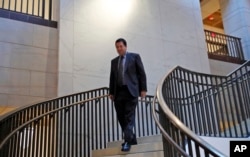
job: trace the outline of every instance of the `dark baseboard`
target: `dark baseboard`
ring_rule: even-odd
[[[0,9],[0,17],[5,18],[6,18],[19,21],[35,24],[49,27],[56,28],[58,27],[58,25],[56,21],[52,21],[44,19],[40,17],[31,15],[18,12],[16,12],[4,9]]]
[[[239,58],[227,56],[222,56],[218,55],[208,54],[209,59],[212,59],[226,62],[238,64],[243,64],[245,61],[246,63],[246,61]]]

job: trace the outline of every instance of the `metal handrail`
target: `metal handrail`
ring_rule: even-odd
[[[228,88],[229,87],[224,84],[233,83],[241,83],[250,79],[245,79],[240,81],[237,79],[243,79],[240,77],[235,77],[237,78],[231,80],[227,80],[228,77],[231,77],[237,73],[240,69],[244,68],[250,64],[250,60],[249,62],[246,62],[238,68],[233,71],[226,76],[221,76],[205,74],[197,72],[196,72],[177,66],[174,68],[167,74],[163,78],[157,85],[156,96],[154,100],[152,109],[153,111],[152,113],[157,125],[160,129],[162,133],[165,138],[175,149],[180,154],[184,156],[188,156],[187,155],[184,149],[179,146],[177,142],[173,140],[171,136],[165,129],[162,125],[157,118],[155,109],[156,105],[157,104],[159,105],[161,110],[164,115],[168,120],[172,124],[180,131],[182,132],[188,137],[196,144],[204,149],[204,151],[209,152],[209,154],[220,157],[223,156],[227,156],[221,152],[205,141],[198,136],[179,119],[172,111],[169,107],[167,103],[165,102],[163,94],[163,86],[166,82],[166,78],[172,74],[175,70],[180,69],[187,72],[193,73],[199,75],[214,77],[218,78],[225,79],[225,81],[220,83],[220,85],[217,84],[217,88],[219,86],[224,88]],[[246,68],[247,72],[245,73],[248,74],[249,73],[248,68]],[[198,83],[192,81],[189,83]],[[220,91],[216,91],[217,93],[222,91],[222,88]],[[240,73],[243,77],[245,74]],[[187,83],[190,81],[185,80],[184,79]],[[174,79],[178,80],[178,77]],[[193,95],[199,95],[200,93]],[[156,102],[156,97],[157,99],[157,103]],[[199,100],[201,101],[201,97]],[[195,104],[193,103],[191,102],[191,104]],[[205,97],[202,98],[205,99]],[[232,84],[231,87],[233,86]],[[170,98],[173,99],[175,98]]]
[[[155,95],[154,100],[152,106],[152,111],[153,117],[157,125],[161,131],[162,134],[165,139],[169,141],[180,153],[182,155],[185,157],[190,157],[178,144],[177,145],[173,139],[172,141],[172,139],[167,133],[164,129],[162,125],[160,123],[157,117],[156,112],[156,107],[155,109],[156,103],[156,97]]]
[[[224,90],[222,89],[218,89],[220,90],[216,90],[216,92],[212,94],[210,93],[211,94],[206,94],[205,96],[199,97],[200,98],[196,100],[191,102],[191,104],[197,102],[198,102],[205,99],[205,98],[209,98],[208,97],[213,95],[214,94],[216,94]],[[237,81],[238,83],[242,83],[242,82],[247,80],[248,79],[243,79],[243,81]],[[228,87],[221,87],[224,88],[233,87],[233,85],[229,85]],[[205,90],[208,91],[214,88],[210,88],[210,89]],[[195,96],[193,95],[191,96],[189,97],[191,97]],[[222,85],[224,84],[223,82]],[[198,95],[201,93],[197,94]],[[186,98],[181,98],[184,99]]]
[[[175,125],[192,139],[196,142],[201,146],[207,149],[215,155],[219,156],[220,157],[227,156],[221,152],[205,141],[199,137],[182,123],[177,116],[173,114],[173,113],[165,102],[163,97],[162,90],[162,86],[165,80],[165,79],[169,74],[170,73],[175,70],[175,68],[172,70],[158,83],[156,93],[158,103],[165,114],[170,120]],[[163,136],[175,146],[177,150],[179,150],[181,154],[185,156],[186,154],[186,153],[184,154],[183,150],[178,146],[164,130],[162,126],[159,122],[156,117],[155,108],[155,101],[154,101],[152,109],[154,118],[157,123],[158,126],[162,132]],[[187,156],[189,156],[188,154]]]
[[[91,155],[91,150],[106,148],[106,144],[109,142],[122,140],[121,128],[119,126],[112,102],[108,97],[108,87],[78,93],[53,99],[43,102],[23,107],[4,116],[0,123],[0,156],[11,157],[17,154],[23,154],[20,156],[40,156],[44,153],[56,156],[50,153],[55,153],[59,156],[77,156],[76,153],[81,156],[90,157]],[[136,117],[136,121],[135,130],[137,137],[141,137],[154,135],[158,135],[160,132],[151,116],[151,109],[149,104],[153,101],[153,96],[146,96],[146,99],[138,99],[138,105],[136,109]],[[55,145],[55,147],[48,148],[48,145]],[[78,138],[76,138],[76,134],[83,135]],[[72,132],[72,134],[64,134],[67,132]],[[27,149],[23,149],[22,147],[27,147]]]
[[[36,117],[26,122],[17,128],[8,135],[0,144],[0,150],[1,150],[5,143],[15,134],[20,130],[31,123],[40,119],[46,116],[61,110],[71,107],[81,104],[91,101],[100,99],[101,98],[107,97],[110,95],[106,94],[108,95],[104,95],[97,97],[89,99],[75,103],[67,105],[68,106],[61,107],[57,109],[47,112]]]
[[[0,144],[0,149],[2,149],[3,145],[15,134],[20,130],[29,124],[42,118],[46,116],[47,115],[49,115],[56,112],[64,109],[67,108],[77,105],[85,103],[90,101],[97,100],[101,98],[107,97],[110,95],[108,94],[106,95],[104,95],[97,97],[89,99],[75,103],[67,105],[68,106],[61,107],[57,109],[47,112],[43,114],[28,121],[17,128],[8,135]],[[150,103],[151,103],[150,101],[142,100],[141,101],[146,103],[147,106],[149,102]]]
[[[42,101],[35,103],[25,105],[21,107],[19,107],[11,111],[6,113],[0,117],[0,122],[6,118],[7,118],[18,112],[20,112],[31,107],[40,103],[44,103],[52,101],[59,99],[60,99],[76,95],[81,94],[83,93],[81,92],[77,92],[79,93],[70,94],[54,98],[46,100],[47,101]],[[106,87],[102,87],[100,88],[99,88],[91,90],[90,90],[84,92],[90,92],[98,90],[104,89],[108,90],[110,88]]]

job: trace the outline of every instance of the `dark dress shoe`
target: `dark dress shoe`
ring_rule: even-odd
[[[135,135],[134,133],[132,141],[128,143],[131,145],[137,145],[137,140]],[[122,147],[126,142],[126,140],[123,144],[122,142]]]
[[[137,141],[136,140],[128,143],[131,145],[137,145]],[[123,142],[125,143],[122,143],[122,146],[124,146],[124,144],[127,142]]]
[[[127,142],[125,142],[122,147],[121,151],[127,152],[130,151],[131,147],[131,145]]]

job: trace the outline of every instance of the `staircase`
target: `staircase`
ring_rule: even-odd
[[[92,153],[92,157],[148,157],[163,157],[163,149],[162,136],[160,135],[156,135],[154,136],[142,137],[137,139],[138,145],[134,145],[132,146],[130,151],[128,152],[123,152],[121,151],[121,147],[122,141],[111,142],[107,144],[107,148],[102,150],[94,150]]]
[[[250,91],[250,61],[248,61],[230,74],[226,76],[218,76],[194,72],[178,66],[170,71],[158,84],[157,88],[156,97],[148,96],[143,100],[139,99],[136,111],[136,121],[135,132],[138,138],[138,145],[133,145],[130,152],[121,152],[122,132],[118,123],[112,101],[108,97],[109,89],[105,87],[61,97],[21,108],[0,117],[0,157],[11,157],[15,156],[22,157],[92,157],[170,157],[194,157],[198,156],[203,157],[226,157],[229,151],[223,152],[222,148],[216,147],[207,139],[213,139],[248,138],[250,134],[250,99],[249,95]],[[224,140],[228,142],[221,145],[223,146],[229,145],[228,140]]]

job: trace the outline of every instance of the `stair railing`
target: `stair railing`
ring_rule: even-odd
[[[53,4],[53,0],[1,0],[0,3],[0,9],[21,13],[38,17],[51,21],[56,19],[53,19],[53,11],[55,10]]]
[[[109,142],[122,140],[122,133],[116,117],[116,113],[113,106],[113,102],[108,97],[108,88],[101,88],[93,90],[74,94],[50,100],[22,108],[12,112],[0,119],[0,156],[9,157],[17,156],[22,157],[29,157],[33,156],[42,157],[60,156],[69,157],[83,157],[90,157],[92,149],[93,150],[106,148],[106,144]],[[156,135],[160,133],[160,132],[151,116],[152,112],[149,104],[153,101],[153,96],[148,96],[143,100],[139,99],[139,103],[136,112],[136,125],[135,130],[137,137]]]
[[[164,141],[164,152],[166,156],[198,156],[202,155],[209,156],[226,156],[200,138],[196,135],[214,137],[248,137],[250,130],[250,99],[249,95],[250,91],[250,61],[248,61],[233,72],[226,76],[218,76],[199,73],[184,69],[178,66],[168,73],[159,84],[157,88],[156,99],[159,100],[154,102],[153,109],[153,114],[155,119],[165,138]],[[155,105],[159,106],[159,121],[156,117],[156,112],[154,106]]]

